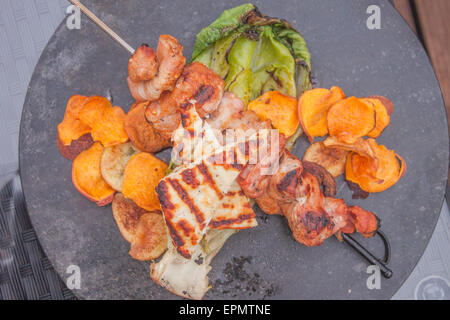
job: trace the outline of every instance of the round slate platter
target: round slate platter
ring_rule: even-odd
[[[438,83],[423,48],[406,24],[387,1],[300,1],[288,0],[283,2],[263,1],[254,2],[263,13],[289,20],[305,37],[312,55],[313,73],[319,87],[341,86],[349,96],[385,95],[395,103],[391,124],[378,140],[404,157],[408,166],[407,175],[396,185],[383,193],[371,195],[367,200],[352,200],[347,186],[339,179],[339,195],[350,204],[359,205],[377,214],[383,221],[382,228],[391,240],[393,256],[390,265],[394,272],[392,279],[381,279],[381,289],[368,290],[367,285],[367,263],[349,247],[333,238],[327,240],[321,247],[307,248],[294,241],[285,220],[278,216],[266,216],[258,211],[259,227],[233,235],[213,261],[210,276],[212,287],[205,299],[234,298],[309,299],[385,299],[391,297],[411,272],[424,250],[436,224],[443,200],[448,168],[448,138],[445,111]],[[126,85],[128,54],[83,15],[81,30],[70,30],[62,23],[42,55],[32,78],[23,111],[20,138],[20,164],[22,181],[28,209],[42,245],[63,279],[69,277],[65,270],[72,264],[81,268],[81,289],[73,291],[81,298],[96,299],[171,299],[176,297],[152,282],[149,277],[149,263],[135,261],[128,254],[129,246],[122,238],[114,222],[110,207],[99,208],[76,191],[71,182],[71,163],[59,154],[55,141],[57,125],[63,117],[67,100],[72,94],[105,95],[111,93],[115,103],[127,110],[133,102]],[[155,48],[159,34],[172,34],[184,45],[185,56],[190,57],[196,33],[211,22],[225,9],[238,5],[240,1],[177,1],[155,2],[142,0],[122,1],[85,1],[86,5],[135,48],[144,41]],[[381,30],[369,30],[366,26],[368,6],[375,3],[381,7]],[[380,257],[383,251],[379,240],[369,239],[362,242]],[[308,144],[303,137],[295,145],[294,154],[301,157]]]

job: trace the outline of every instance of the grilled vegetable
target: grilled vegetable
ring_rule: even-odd
[[[79,119],[79,113],[88,97],[78,95],[74,95],[68,101],[63,121],[57,126],[57,145],[62,155],[69,160],[74,160],[78,154],[85,150],[89,149],[93,145],[93,140],[91,134],[91,128]]]
[[[363,102],[359,98],[351,97],[335,103],[329,110],[327,117],[328,128],[330,136],[335,136],[342,142],[350,144],[355,142],[361,137],[365,136],[375,128],[375,119],[373,107]]]
[[[134,201],[139,206],[149,211],[160,210],[160,205],[155,190],[155,188],[167,169],[167,165],[159,159],[148,153],[141,152],[133,156],[126,165],[123,177],[122,192],[124,196]]]
[[[135,154],[139,153],[139,150],[134,147],[130,142],[104,148],[101,160],[101,173],[103,178],[111,187],[117,191],[121,192],[122,190],[123,179],[125,168],[128,162]]]
[[[395,185],[398,181],[406,172],[406,164],[402,157],[396,154],[393,150],[388,150],[384,145],[378,145],[374,139],[369,138],[365,141],[374,152],[374,157],[369,157],[363,156],[355,152],[350,153],[347,158],[346,169],[346,179],[359,185],[362,190],[372,193],[381,192]]]
[[[100,143],[96,142],[89,149],[82,152],[77,156],[72,165],[72,182],[76,189],[83,195],[90,200],[95,202],[100,206],[104,206],[112,202],[115,191],[106,183],[101,174],[100,166],[102,154],[104,148]]]
[[[312,144],[314,137],[320,137],[328,134],[327,115],[329,108],[338,101],[345,98],[344,92],[338,87],[333,86],[330,90],[322,88],[317,88],[304,92],[299,99],[299,115],[301,124],[305,133]]]
[[[248,105],[248,109],[254,111],[263,121],[269,119],[274,127],[287,137],[293,136],[297,130],[299,123],[297,103],[297,99],[283,94],[277,91],[271,91],[266,93],[254,100]]]
[[[91,128],[91,133],[93,140],[101,142],[104,147],[106,147],[122,143],[128,141],[128,136],[123,127],[124,118],[126,116],[123,110],[117,106],[112,106],[109,100],[103,97],[93,96],[87,99],[79,113],[80,120]]]
[[[202,62],[226,80],[226,89],[238,95],[246,104],[267,91],[276,90],[288,95],[296,97],[312,86],[310,77],[311,71],[310,55],[305,42],[301,35],[287,22],[281,19],[269,17],[261,14],[253,4],[246,4],[224,11],[211,25],[203,29],[197,36],[192,57],[192,61]]]
[[[327,170],[333,177],[337,177],[344,173],[348,151],[343,149],[330,147],[330,148],[325,147],[322,142],[319,141],[309,146],[304,155],[303,161],[307,161],[315,163],[321,166]]]

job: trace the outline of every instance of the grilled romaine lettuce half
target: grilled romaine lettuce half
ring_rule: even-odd
[[[268,91],[275,90],[291,96],[298,97],[305,91],[312,88],[310,54],[303,38],[287,21],[262,15],[253,4],[245,4],[225,11],[212,24],[200,31],[195,43],[192,57],[192,61],[202,62],[226,80],[226,90],[233,92],[243,100],[245,104]],[[302,132],[300,125],[298,131],[288,140],[288,147],[292,145]]]

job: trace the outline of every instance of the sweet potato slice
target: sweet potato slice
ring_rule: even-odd
[[[374,95],[367,97],[370,99],[377,99],[382,103],[386,110],[389,116],[391,116],[394,111],[394,105],[391,100],[383,96],[375,95]]]
[[[149,122],[145,119],[145,110],[148,102],[134,104],[126,116],[124,122],[124,128],[134,146],[144,152],[155,153],[170,146],[170,140],[158,133]]]
[[[318,164],[324,168],[335,178],[339,176],[344,173],[345,169],[345,165],[347,157],[348,151],[344,149],[339,148],[327,147],[321,142],[317,142],[309,146],[304,155],[303,161],[307,161],[312,162]]]
[[[88,149],[92,146],[94,142],[92,138],[90,133],[86,133],[86,134],[82,136],[75,140],[72,140],[70,144],[68,145],[64,145],[59,136],[58,134],[57,139],[57,144],[58,148],[60,151],[61,155],[67,159],[72,161],[83,151]]]
[[[164,176],[167,166],[165,163],[152,155],[148,153],[140,153],[133,156],[129,161],[125,168],[122,190],[124,196],[134,201],[139,206],[149,211],[160,210],[160,204],[155,189],[159,182]]]
[[[116,193],[113,200],[112,205],[113,216],[120,231],[125,240],[130,243],[134,240],[139,220],[141,216],[149,212],[142,208],[138,206],[131,200],[126,198],[120,193]]]
[[[377,138],[390,123],[390,117],[388,113],[387,109],[380,99],[376,98],[361,98],[360,100],[365,103],[369,105],[374,109],[375,113],[375,125],[374,129],[369,132],[366,136],[373,138]]]
[[[132,143],[128,142],[129,143],[125,143],[104,148],[101,161],[101,174],[104,179],[111,187],[117,191],[121,192],[122,190],[123,177],[126,165],[133,155],[141,152],[133,146]]]
[[[129,252],[130,256],[137,260],[144,261],[153,260],[159,257],[167,250],[168,238],[165,221],[161,212],[144,213],[139,219],[133,239],[131,243],[131,247]]]
[[[57,126],[57,146],[63,156],[69,160],[74,160],[78,154],[92,146],[93,142],[92,138],[90,134],[91,128],[79,119],[79,113],[84,103],[89,98],[79,95],[74,95],[69,100],[67,104],[65,114],[62,122]]]
[[[361,137],[365,136],[375,128],[375,112],[373,107],[354,97],[351,97],[340,101],[333,105],[329,110],[327,117],[328,128],[330,136],[335,136],[342,142],[351,144]]]
[[[112,106],[109,100],[103,97],[93,96],[88,99],[79,113],[81,121],[91,127],[91,134],[94,140],[102,143],[102,145],[106,147],[122,143],[128,141],[128,136],[123,127],[123,123],[126,115],[120,107],[112,107]]]
[[[406,171],[406,164],[404,160],[393,151],[388,149],[382,145],[378,145],[374,139],[367,139],[367,141],[374,153],[374,158],[370,158],[353,152],[348,155],[346,166],[346,179],[359,185],[362,190],[372,193],[381,192],[391,187],[396,184]]]
[[[341,142],[337,137],[331,136],[323,141],[323,145],[328,148],[336,148],[349,151],[355,152],[359,154],[373,159],[375,158],[375,154],[370,145],[367,141],[362,138],[357,139],[354,143],[349,144]]]
[[[100,166],[101,158],[103,151],[103,147],[100,143],[96,142],[89,149],[82,152],[74,159],[72,166],[72,180],[75,187],[78,191],[90,200],[96,202],[100,207],[108,204],[113,200],[114,192],[115,192],[104,180],[101,175]]]
[[[62,122],[58,126],[58,139],[63,146],[69,146],[72,141],[76,140],[85,134],[90,133],[91,129],[88,125],[82,122],[79,118],[79,113],[88,97],[83,96],[79,95],[73,95],[68,101],[66,108],[65,114]]]
[[[248,109],[254,111],[263,121],[268,119],[271,120],[273,127],[279,130],[279,132],[288,137],[292,136],[296,131],[299,125],[298,106],[296,98],[285,95],[277,91],[269,91],[249,103]]]
[[[327,118],[328,110],[332,105],[346,97],[341,88],[333,86],[330,90],[322,88],[320,88],[309,90],[303,93],[299,99],[299,114],[300,122],[305,133],[312,144],[314,137],[318,137],[326,135],[328,133]]]

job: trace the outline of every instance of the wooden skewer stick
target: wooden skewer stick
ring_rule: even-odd
[[[104,31],[117,42],[123,47],[132,55],[135,53],[135,50],[125,41],[110,28],[93,13],[80,2],[81,1],[75,0],[69,0],[72,4],[79,8],[85,15],[95,23]]]

